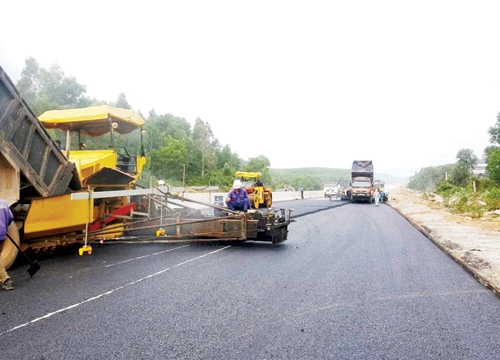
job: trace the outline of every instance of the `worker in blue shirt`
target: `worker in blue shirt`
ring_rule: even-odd
[[[0,244],[2,241],[6,241],[7,234],[9,225],[10,225],[14,218],[7,201],[0,199]],[[2,290],[13,290],[12,280],[11,280],[6,271],[6,266],[2,263],[2,259],[0,258],[0,286]]]
[[[232,189],[229,193],[226,199],[226,204],[228,208],[234,211],[242,211],[246,212],[250,207],[250,202],[246,190],[242,188],[241,181],[237,179],[234,181]]]

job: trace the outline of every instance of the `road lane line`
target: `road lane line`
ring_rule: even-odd
[[[200,259],[209,255],[211,255],[226,249],[232,246],[230,245],[229,245],[222,248],[211,252],[200,256],[186,261],[173,266],[173,268],[183,265],[192,261]]]
[[[179,247],[162,251],[151,254],[141,256],[134,258],[129,259],[114,263],[106,265],[105,266],[105,267],[109,267],[125,263],[153,256],[169,252],[175,250],[180,249],[191,245],[185,245]]]
[[[117,291],[136,284],[143,281],[154,277],[164,273],[172,269],[169,267],[131,282],[87,299],[81,302],[59,309],[55,311],[34,319],[23,324],[18,325],[12,328],[0,333],[0,337],[7,334],[25,327],[36,322],[47,319],[55,315],[78,307],[82,305],[101,298],[112,294]],[[208,253],[183,262],[173,266],[174,268],[205,257],[211,255],[215,254],[221,251],[231,247],[231,244],[222,248]]]

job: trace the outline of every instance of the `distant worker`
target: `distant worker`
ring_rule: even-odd
[[[375,201],[376,206],[379,206],[380,196],[380,194],[378,190],[379,189],[375,189],[373,196],[373,197]]]
[[[242,211],[246,212],[250,207],[250,202],[246,190],[242,188],[241,180],[236,179],[238,180],[234,180],[233,186],[226,199],[226,204],[230,210],[237,211]]]
[[[383,204],[386,196],[386,194],[381,188],[380,193],[380,203]]]
[[[7,241],[6,236],[7,236],[8,228],[14,218],[6,200],[0,199],[0,243],[3,241]],[[0,276],[1,290],[14,290],[12,282],[6,271],[6,267],[3,263],[3,261],[0,257]]]
[[[86,143],[85,145],[82,141],[79,146],[80,151],[81,150],[85,150],[86,148]]]
[[[298,191],[299,191],[301,195],[301,199],[304,199],[304,190],[301,186],[299,189],[298,187]]]

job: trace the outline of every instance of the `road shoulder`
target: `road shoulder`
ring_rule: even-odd
[[[443,207],[437,207],[429,201],[424,199],[417,193],[405,188],[398,188],[391,191],[387,204],[404,216],[408,221],[469,272],[482,284],[492,290],[500,298],[500,221],[482,226],[478,221],[465,217],[451,214]]]

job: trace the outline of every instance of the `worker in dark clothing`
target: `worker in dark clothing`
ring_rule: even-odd
[[[228,208],[234,211],[242,211],[246,212],[250,207],[250,202],[246,190],[242,189],[242,185],[240,180],[235,180],[232,189],[229,193],[226,199],[226,204]]]
[[[55,140],[55,142],[59,149],[60,150],[62,151],[65,150],[63,146],[62,145],[60,140]]]
[[[6,200],[0,199],[0,242],[7,241],[6,239],[8,228],[14,218]],[[2,263],[2,259],[0,257],[0,278],[1,290],[13,290],[12,280],[11,280],[6,271],[6,266]]]

